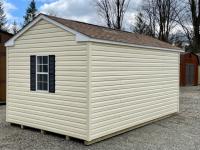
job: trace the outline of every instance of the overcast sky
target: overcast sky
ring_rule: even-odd
[[[90,23],[103,25],[103,21],[101,20],[97,14],[95,6],[95,0],[35,0],[37,4],[38,11],[43,13],[47,13],[54,14],[60,17],[82,21]],[[19,24],[23,23],[23,17],[25,13],[25,11],[27,7],[30,2],[30,0],[3,0],[4,2],[4,7],[6,11],[7,17],[10,23],[14,21],[12,20],[16,20]],[[126,28],[130,28],[129,27],[134,21],[135,15],[138,8],[142,0],[131,0],[131,2],[127,13],[125,17],[126,23],[127,24]]]

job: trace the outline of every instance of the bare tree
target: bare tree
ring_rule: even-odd
[[[182,10],[185,10],[179,15],[178,16],[178,22],[182,28],[185,33],[185,34],[187,37],[193,52],[200,52],[200,0],[182,0]]]
[[[99,15],[103,18],[106,23],[106,25],[110,28],[112,28],[120,30],[122,29],[123,25],[124,16],[127,11],[130,1],[131,0],[96,0],[97,12],[98,10]]]
[[[163,41],[168,41],[169,37],[169,33],[173,27],[175,23],[174,22],[174,21],[176,17],[176,13],[175,8],[176,10],[176,5],[175,0],[157,0],[157,5],[158,17],[159,29],[159,33],[158,38]]]
[[[143,5],[140,12],[138,13],[142,13],[144,17],[144,19],[146,23],[147,24],[151,34],[150,35],[159,39],[163,41],[169,42],[170,40],[170,35],[178,24],[177,24],[176,20],[178,16],[177,17],[177,13],[180,13],[179,2],[180,4],[179,0],[145,0],[143,3]]]

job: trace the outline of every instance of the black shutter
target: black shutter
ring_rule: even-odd
[[[36,57],[37,56],[33,55],[31,56],[30,57],[30,90],[32,91],[36,91]]]
[[[49,55],[49,92],[51,93],[55,93],[55,55]]]

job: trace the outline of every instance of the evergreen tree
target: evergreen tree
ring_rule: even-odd
[[[151,30],[150,25],[147,24],[144,16],[143,13],[139,12],[137,16],[136,17],[136,22],[134,28],[133,27],[133,32],[137,33],[142,34],[148,35],[154,37],[154,32]]]
[[[18,29],[16,21],[14,21],[12,27],[12,33],[15,34],[18,32]]]
[[[146,26],[147,26],[145,22],[144,21],[143,14],[140,12],[136,17],[136,23],[134,27],[134,32],[141,34],[145,33],[146,31]]]
[[[36,4],[35,0],[32,0],[29,6],[26,11],[26,15],[24,17],[24,26],[31,22],[36,16],[37,8],[36,9]]]
[[[6,15],[4,11],[3,2],[0,1],[0,28],[1,30],[5,30],[6,32],[7,28],[6,26],[7,20]]]

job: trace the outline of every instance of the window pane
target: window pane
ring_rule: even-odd
[[[47,84],[48,79],[48,75],[46,74],[44,74],[43,77],[43,82],[46,82]]]
[[[42,64],[42,56],[38,56],[37,59],[37,64]]]
[[[39,90],[43,90],[47,91],[48,89],[48,75],[46,74],[38,74],[37,77],[37,89]]]
[[[43,80],[43,78],[41,74],[38,74],[37,76],[37,80],[38,82],[42,82]]]
[[[43,72],[43,66],[41,65],[37,65],[37,71],[39,72]]]
[[[48,90],[48,86],[47,83],[43,83],[43,90],[47,90],[46,91]]]
[[[48,65],[43,65],[43,72],[48,72]]]
[[[40,82],[46,82],[47,84],[48,79],[48,75],[46,74],[38,74],[37,77],[37,81]]]
[[[48,64],[48,56],[43,56],[43,64]]]
[[[37,88],[38,90],[42,90],[42,82],[38,82],[37,84]]]

